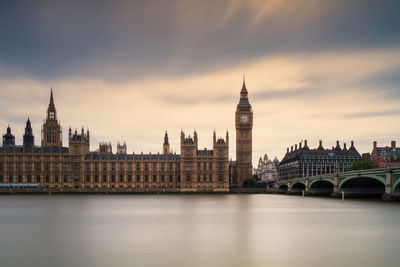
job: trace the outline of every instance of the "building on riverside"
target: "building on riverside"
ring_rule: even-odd
[[[370,155],[370,159],[373,165],[377,168],[396,167],[400,167],[400,148],[396,148],[396,141],[392,141],[390,147],[388,146],[382,147],[378,147],[376,141],[374,141],[373,144],[373,149]]]
[[[257,168],[254,168],[254,169],[253,173],[258,176],[261,182],[274,182],[279,180],[278,168],[279,164],[279,160],[275,157],[274,160],[270,160],[267,155],[266,153],[262,159],[260,156]]]
[[[352,140],[350,148],[347,148],[346,143],[343,144],[343,148],[340,147],[339,141],[336,142],[336,147],[332,147],[332,149],[326,149],[322,146],[322,142],[320,139],[318,148],[310,149],[307,144],[307,140],[304,140],[304,147],[300,141],[299,145],[291,146],[291,149],[287,148],[287,151],[284,157],[279,164],[279,176],[280,180],[288,180],[290,179],[321,175],[339,172],[345,172],[347,167],[351,166],[352,162],[361,160],[361,156],[354,146],[354,142]]]
[[[95,151],[90,151],[90,132],[82,128],[80,132],[69,128],[68,133],[68,145],[63,147],[62,138],[62,128],[57,118],[57,113],[52,89],[50,95],[50,101],[45,119],[42,126],[40,146],[35,146],[33,133],[30,120],[27,120],[23,140],[23,145],[16,145],[14,136],[11,132],[11,128],[7,127],[7,132],[3,137],[3,145],[0,149],[0,185],[13,184],[37,184],[40,188],[53,189],[72,189],[91,190],[102,189],[154,191],[165,189],[177,191],[228,191],[230,187],[241,187],[243,180],[251,175],[252,168],[251,161],[252,145],[252,111],[247,96],[247,91],[244,80],[236,113],[236,119],[238,155],[237,162],[229,161],[229,136],[227,131],[225,137],[217,137],[214,130],[212,149],[199,149],[197,132],[195,130],[192,136],[181,131],[180,142],[180,150],[181,154],[171,153],[168,135],[166,131],[162,144],[162,153],[152,154],[128,154],[126,144],[118,144],[115,155],[110,143],[99,143],[99,149]]]

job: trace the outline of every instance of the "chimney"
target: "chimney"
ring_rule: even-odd
[[[348,149],[346,147],[346,143],[342,144],[344,145],[344,150]]]
[[[293,146],[291,146],[291,152],[293,152]]]
[[[322,140],[319,140],[319,146],[322,147]]]
[[[392,149],[396,149],[396,141],[391,141],[391,147]]]
[[[289,148],[287,148],[287,153],[289,153]]]
[[[303,148],[302,147],[302,142],[299,142],[299,149]]]
[[[303,146],[307,147],[307,140],[304,141],[305,145]]]
[[[354,147],[354,141],[352,139],[351,143],[351,147]]]
[[[374,141],[373,144],[373,149],[376,149],[377,147],[377,141]]]
[[[295,144],[295,151],[297,151],[297,144]]]

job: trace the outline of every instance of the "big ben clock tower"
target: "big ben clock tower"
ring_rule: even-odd
[[[237,180],[234,182],[234,186],[238,187],[242,187],[244,180],[252,176],[252,137],[253,115],[253,111],[248,99],[248,93],[245,82],[245,77],[243,77],[243,83],[242,88],[240,94],[240,100],[237,106],[235,115],[236,135],[236,176]]]

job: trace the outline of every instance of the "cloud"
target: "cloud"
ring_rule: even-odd
[[[0,4],[0,36],[4,37],[0,45],[0,77],[11,77],[21,75],[35,79],[46,80],[91,77],[117,81],[151,77],[162,75],[172,77],[203,74],[238,65],[246,65],[260,58],[286,55],[291,53],[307,55],[335,50],[362,49],[375,49],[381,46],[387,47],[400,45],[400,28],[397,11],[399,6],[398,1],[387,1],[383,4],[364,0],[362,5],[355,1],[337,1],[331,2],[319,0],[305,1],[290,1],[284,0],[264,1],[258,0],[240,1],[236,0],[216,1],[201,1],[97,1],[96,4],[66,1],[62,2],[47,1],[23,3],[6,1]]]
[[[397,68],[398,48],[383,49],[339,51],[315,54],[307,57],[301,54],[278,55],[274,57],[268,56],[243,65],[238,65],[214,71],[177,77],[164,75],[117,81],[91,78],[55,79],[52,82],[58,115],[64,130],[64,144],[67,144],[66,133],[69,126],[79,129],[83,126],[90,129],[92,138],[91,150],[97,149],[97,141],[110,141],[115,145],[117,141],[127,141],[129,151],[157,153],[161,148],[164,130],[168,130],[172,148],[179,153],[179,133],[182,128],[187,134],[196,129],[199,134],[200,148],[212,146],[212,132],[215,128],[218,136],[224,136],[226,129],[231,134],[230,156],[235,159],[235,142],[234,115],[242,83],[242,70],[246,69],[246,82],[254,113],[254,160],[265,153],[282,158],[286,147],[305,139],[312,145],[322,138],[326,144],[355,140],[359,152],[369,152],[372,141],[388,142],[396,137],[400,129],[394,121],[399,115],[396,106],[400,96],[384,93],[380,89],[383,84],[373,83],[365,89],[363,81],[367,78],[379,77]],[[23,130],[27,116],[31,117],[37,144],[40,138],[40,129],[49,100],[50,81],[21,77],[17,79],[0,79],[2,94],[0,101],[3,111],[0,117],[0,126],[3,131],[10,122],[18,142],[22,142]]]

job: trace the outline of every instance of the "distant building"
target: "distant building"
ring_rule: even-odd
[[[378,147],[376,142],[377,141],[373,142],[373,149],[371,153],[370,159],[373,165],[377,168],[396,167],[400,167],[400,148],[396,148],[396,141],[392,141],[390,147],[386,146],[387,147]]]
[[[42,128],[41,147],[35,147],[33,133],[30,120],[27,120],[23,140],[23,145],[15,145],[15,138],[9,126],[3,138],[3,144],[0,148],[0,185],[19,184],[36,184],[38,188],[70,188],[86,190],[92,190],[97,188],[108,189],[108,188],[149,190],[170,189],[181,191],[228,191],[230,186],[229,181],[229,136],[217,138],[215,130],[213,136],[213,149],[198,149],[198,136],[195,130],[192,138],[181,132],[180,154],[171,154],[168,136],[166,131],[163,142],[163,153],[151,154],[128,154],[126,144],[118,144],[116,154],[113,154],[111,143],[99,143],[99,150],[91,152],[89,129],[85,132],[83,128],[79,134],[77,130],[73,131],[69,127],[67,148],[62,143],[62,129],[60,123],[57,119],[57,114],[52,92],[51,90],[50,101]],[[242,162],[252,165],[248,161],[249,157],[245,157]],[[246,156],[250,153],[246,149]]]
[[[310,176],[314,176],[328,174],[338,172],[345,172],[347,167],[351,166],[353,162],[361,160],[361,156],[354,146],[353,140],[349,149],[347,149],[345,142],[342,149],[337,141],[336,146],[331,149],[324,149],[321,139],[319,142],[319,147],[314,149],[310,149],[307,144],[307,140],[304,140],[304,147],[300,141],[298,148],[297,144],[289,150],[288,147],[286,153],[279,165],[279,176],[280,180],[285,180]]]
[[[276,157],[272,160],[268,159],[268,157],[266,153],[263,158],[260,157],[257,168],[254,169],[254,174],[258,176],[262,183],[263,182],[270,182],[277,181],[279,180],[278,169],[279,161]]]
[[[122,144],[121,145],[118,141],[117,146],[117,154],[127,154],[127,146],[125,142]]]

